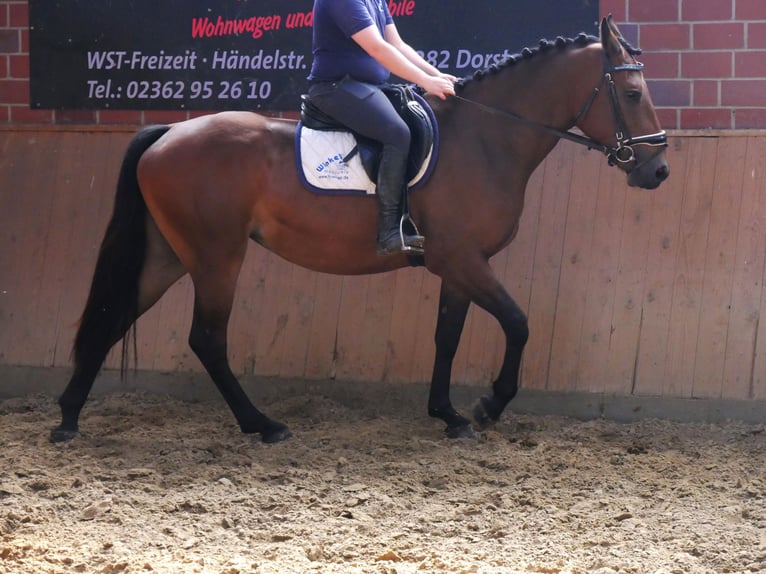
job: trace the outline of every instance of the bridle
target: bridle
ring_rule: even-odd
[[[590,96],[576,117],[575,121],[576,125],[585,117],[603,84],[607,85],[613,114],[613,118],[616,129],[615,138],[617,145],[611,148],[603,145],[602,149],[607,156],[610,165],[619,165],[627,171],[626,165],[636,161],[635,152],[632,146],[639,145],[647,145],[661,148],[657,153],[668,146],[666,132],[662,131],[652,134],[632,137],[627,128],[617,96],[615,83],[612,76],[614,72],[625,71],[637,71],[642,72],[644,67],[643,63],[637,62],[613,66],[607,58],[605,63],[604,72],[601,82],[595,87]]]
[[[655,133],[638,136],[631,136],[624,119],[617,95],[613,74],[622,71],[642,71],[644,67],[643,63],[637,62],[613,66],[605,54],[604,72],[599,83],[593,90],[575,118],[575,125],[584,119],[605,83],[608,89],[615,128],[615,137],[616,145],[612,146],[602,144],[591,138],[572,132],[562,130],[536,122],[511,112],[507,112],[458,95],[454,96],[459,100],[470,103],[488,112],[500,115],[527,126],[553,134],[560,138],[600,151],[606,155],[609,165],[616,166],[628,173],[650,161],[667,147],[667,136],[664,130]],[[659,148],[653,155],[639,164],[636,157],[634,146],[645,145]]]

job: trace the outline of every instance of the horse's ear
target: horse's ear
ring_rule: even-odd
[[[623,53],[623,48],[620,39],[622,36],[619,30],[613,21],[611,13],[608,16],[602,19],[600,29],[600,36],[602,45],[607,55],[617,55]]]

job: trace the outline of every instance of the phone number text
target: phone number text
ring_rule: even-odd
[[[179,80],[159,81],[151,81],[139,80],[122,83],[115,80],[87,80],[87,86],[88,98],[98,100],[117,100],[121,99],[138,100],[236,100],[244,99],[251,100],[268,100],[272,93],[272,87],[271,82],[254,80],[248,81],[194,81],[188,82]]]

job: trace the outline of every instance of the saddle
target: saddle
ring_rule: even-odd
[[[382,89],[411,131],[411,142],[406,177],[407,182],[413,183],[422,178],[435,158],[434,145],[436,140],[435,127],[422,99],[417,98],[411,88],[406,85],[386,85]],[[346,163],[358,155],[369,179],[374,183],[377,179],[382,144],[353,132],[357,144],[341,160]],[[319,131],[339,131],[352,132],[348,128],[323,112],[313,104],[307,94],[303,94],[301,98],[300,121],[303,127]]]

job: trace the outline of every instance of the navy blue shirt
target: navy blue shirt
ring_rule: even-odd
[[[348,75],[357,80],[374,84],[379,84],[387,81],[390,75],[389,71],[363,50],[350,36],[372,25],[378,26],[381,36],[385,37],[385,26],[393,22],[386,0],[314,0],[313,39],[313,61],[309,80],[322,81],[333,81]]]

